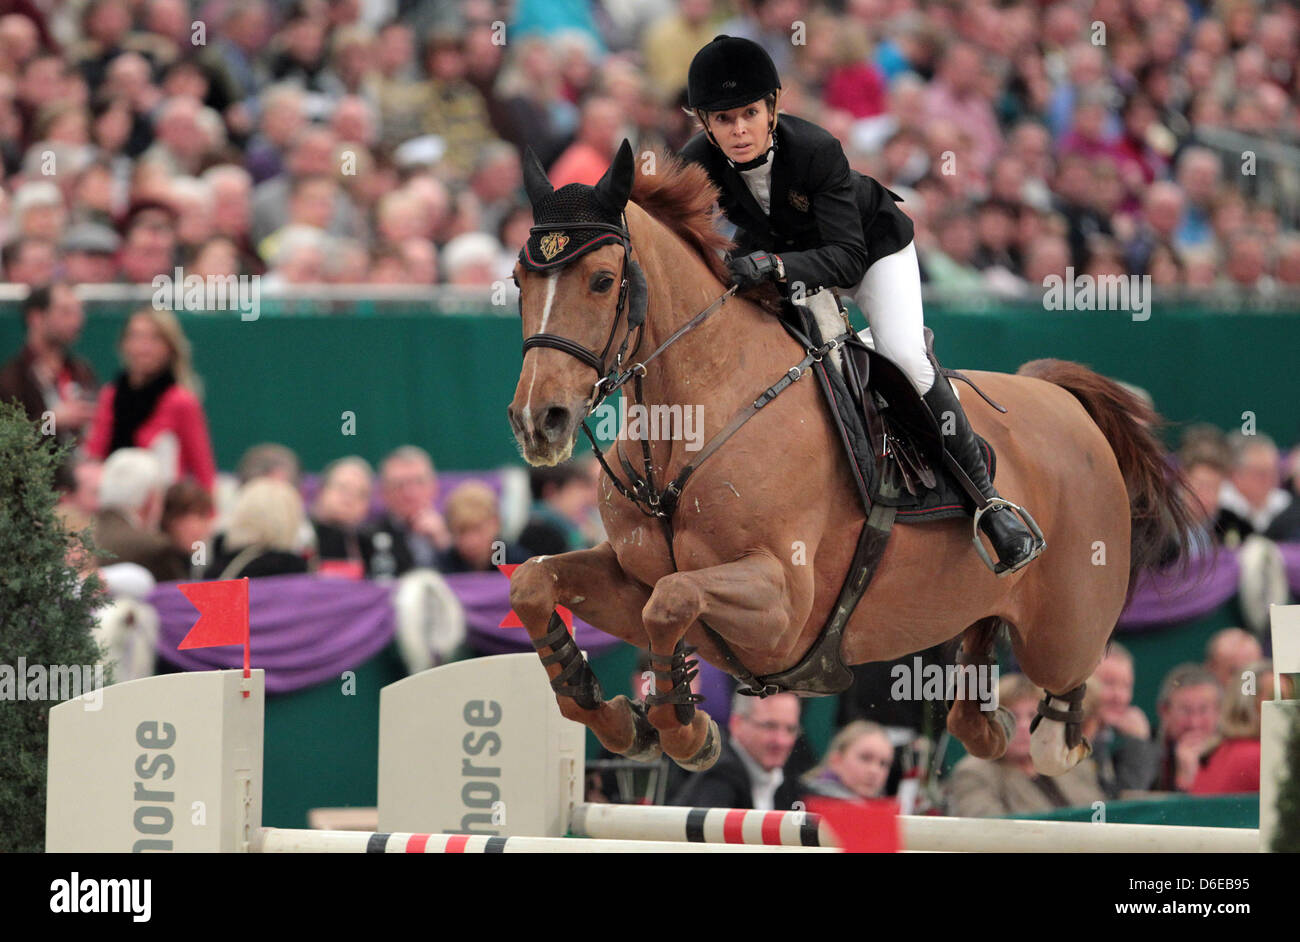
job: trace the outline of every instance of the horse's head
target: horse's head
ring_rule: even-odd
[[[591,408],[595,384],[615,366],[616,357],[645,318],[646,290],[644,275],[631,257],[631,244],[624,213],[633,184],[634,162],[630,144],[625,140],[611,166],[595,186],[573,183],[554,190],[536,156],[529,149],[524,162],[524,179],[535,222],[513,273],[521,292],[520,306],[525,343],[523,363],[515,394],[507,410],[510,424],[523,457],[533,466],[557,465],[571,455],[579,427]]]

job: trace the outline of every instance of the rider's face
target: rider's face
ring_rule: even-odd
[[[708,126],[723,151],[731,160],[740,163],[754,159],[766,150],[768,142],[769,107],[766,101],[761,100],[743,106],[723,111],[713,112],[706,115]]]

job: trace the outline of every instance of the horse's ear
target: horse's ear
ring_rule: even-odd
[[[536,207],[539,200],[553,192],[553,188],[539,159],[530,146],[526,148],[522,167],[525,190],[532,206]]]
[[[629,139],[625,138],[610,166],[595,188],[598,197],[613,211],[620,212],[624,209],[631,193],[634,173],[634,157]]]

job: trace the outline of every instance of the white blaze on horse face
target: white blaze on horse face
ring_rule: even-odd
[[[541,324],[537,333],[544,333],[554,301],[558,279],[559,271],[555,270],[547,275],[547,291]],[[522,421],[525,429],[531,428],[531,399],[537,373],[537,357],[535,357],[532,375],[528,393],[522,411]]]

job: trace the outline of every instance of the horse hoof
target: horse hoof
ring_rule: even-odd
[[[658,730],[649,722],[644,704],[629,700],[628,705],[633,718],[634,734],[631,746],[622,753],[625,757],[639,762],[652,763],[658,761],[663,754]]]
[[[721,738],[716,722],[705,714],[708,724],[704,743],[696,753],[686,759],[673,759],[684,770],[692,772],[701,772],[710,769],[719,758],[721,749]]]

